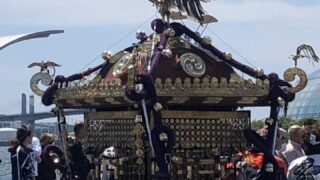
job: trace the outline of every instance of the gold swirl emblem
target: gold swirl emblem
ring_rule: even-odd
[[[182,55],[179,60],[180,64],[185,72],[189,75],[193,77],[200,77],[204,74],[206,70],[206,66],[202,58],[199,56],[193,53],[186,53]]]
[[[39,82],[43,83],[42,84],[42,85],[47,86],[51,85],[52,81],[53,81],[52,77],[49,73],[43,72],[39,72],[32,76],[32,77],[30,81],[30,87],[31,89],[36,95],[41,96],[44,94],[44,90],[41,90],[39,86]]]

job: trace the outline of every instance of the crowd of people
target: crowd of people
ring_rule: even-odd
[[[12,180],[56,180],[56,174],[65,174],[66,169],[64,161],[64,153],[59,146],[55,145],[56,137],[55,135],[47,133],[43,133],[40,138],[40,140],[34,136],[34,132],[32,126],[28,125],[24,125],[17,130],[16,138],[10,142],[10,146],[8,150],[11,155]],[[86,180],[89,172],[89,166],[82,147],[82,143],[84,136],[84,123],[77,123],[74,127],[75,138],[69,138],[68,155],[71,160],[71,179],[80,180]]]
[[[287,177],[283,177],[284,179],[293,180],[300,180],[305,179],[316,180],[320,179],[320,125],[317,120],[311,119],[305,119],[304,124],[302,127],[298,125],[293,125],[289,127],[288,131],[281,128],[278,128],[276,139],[275,150],[274,157],[276,161],[281,169],[282,174]],[[265,154],[253,147],[250,151],[248,151],[243,155],[242,166],[245,172],[247,179],[259,179],[260,174],[263,163],[264,155]],[[266,126],[256,131],[263,139],[266,139],[268,132],[267,126]]]
[[[64,161],[64,152],[55,144],[56,136],[46,133],[42,134],[40,140],[34,136],[34,132],[31,126],[24,126],[17,130],[16,139],[12,140],[10,148],[8,149],[11,154],[12,172],[12,180],[55,180],[57,172],[64,173],[67,169],[62,161]],[[275,147],[275,159],[288,180],[303,179],[320,180],[320,125],[317,120],[310,119],[306,119],[303,126],[293,125],[287,131],[281,128],[278,128]],[[73,179],[86,180],[89,173],[90,164],[86,158],[83,148],[84,130],[84,123],[79,123],[74,126],[75,139],[68,139],[68,156],[71,161],[71,175]],[[263,164],[263,160],[264,154],[253,148],[244,155],[243,161],[246,168],[245,172],[247,179],[257,179]],[[266,139],[269,129],[265,127],[258,130],[257,132],[262,138]]]

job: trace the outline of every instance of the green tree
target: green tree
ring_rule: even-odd
[[[256,130],[257,130],[261,128],[265,125],[265,120],[264,119],[262,120],[255,120],[251,121],[251,129]]]
[[[281,127],[287,131],[288,130],[290,126],[294,125],[298,125],[302,126],[304,121],[304,119],[297,120],[293,120],[293,119],[289,117],[281,116],[279,119],[279,120]]]
[[[294,125],[298,125],[302,126],[304,121],[304,119],[296,120],[291,119],[293,118],[287,117],[282,116],[280,117],[279,118],[279,127],[280,127],[286,130],[286,131],[288,130],[290,126]],[[251,127],[254,131],[255,130],[262,128],[264,125],[265,127],[265,119],[261,119],[263,120],[255,120],[251,121]]]

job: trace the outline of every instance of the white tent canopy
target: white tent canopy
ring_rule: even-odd
[[[0,128],[0,144],[3,143],[7,143],[11,140],[16,137],[16,135],[17,129],[11,128]]]

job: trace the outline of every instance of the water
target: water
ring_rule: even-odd
[[[0,164],[0,179],[3,180],[10,180],[11,178],[11,170],[10,155],[8,151],[7,152],[8,148],[7,146],[0,146],[0,158],[2,161]]]

